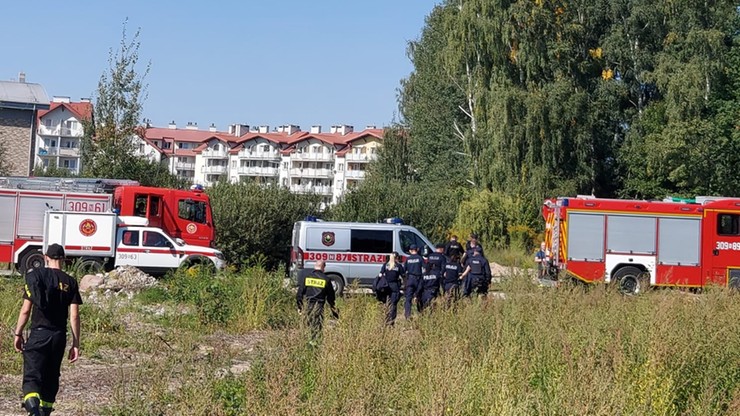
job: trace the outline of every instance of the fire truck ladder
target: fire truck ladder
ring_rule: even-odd
[[[89,192],[94,193],[110,193],[116,186],[129,185],[138,186],[140,182],[131,180],[105,179],[83,178],[64,178],[42,177],[0,177],[0,188],[49,191]]]
[[[551,252],[550,254],[553,267],[554,266],[559,266],[560,260],[560,206],[555,206],[552,214],[554,218],[551,225],[552,229],[552,235]]]

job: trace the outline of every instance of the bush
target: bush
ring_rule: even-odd
[[[284,286],[284,270],[269,272],[261,267],[252,267],[239,272],[224,272],[214,277],[210,271],[199,268],[179,270],[165,280],[169,295],[174,302],[190,304],[195,307],[200,323],[207,326],[216,325],[235,331],[246,331],[258,329],[280,328],[292,325],[296,320],[294,309],[294,296]]]
[[[365,183],[347,193],[338,205],[331,210],[330,218],[337,221],[348,221],[377,222],[390,217],[400,217],[407,223],[417,228],[433,242],[441,242],[446,239],[449,226],[453,221],[457,212],[457,207],[467,191],[460,188],[447,188],[440,184],[425,184],[416,182],[404,183],[397,181],[376,181],[369,178]]]
[[[289,261],[289,252],[294,222],[304,219],[308,215],[316,215],[319,211],[321,199],[318,195],[302,195],[291,193],[288,189],[281,187],[263,187],[253,182],[243,182],[235,184],[223,182],[215,185],[207,190],[212,206],[216,231],[216,245],[224,254],[229,263],[239,267],[250,265],[261,264],[269,268],[274,268]]]

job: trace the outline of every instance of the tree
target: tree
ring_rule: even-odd
[[[170,173],[165,166],[135,156],[135,140],[139,127],[138,121],[142,119],[143,102],[146,97],[146,85],[144,81],[151,65],[147,64],[143,72],[138,72],[140,30],[136,32],[130,41],[127,37],[125,22],[119,47],[115,52],[111,49],[109,57],[109,68],[101,75],[95,97],[94,119],[83,123],[85,131],[82,148],[83,176],[136,180],[145,185],[160,186],[180,186],[186,184]]]

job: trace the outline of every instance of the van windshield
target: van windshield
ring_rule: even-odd
[[[399,234],[401,244],[401,248],[404,253],[409,254],[409,247],[413,244],[417,246],[419,250],[419,254],[425,251],[431,251],[431,249],[424,241],[419,235],[411,231],[402,230]]]

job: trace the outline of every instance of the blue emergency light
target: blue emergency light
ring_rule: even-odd
[[[393,217],[391,218],[387,218],[385,221],[386,223],[391,224],[403,224],[403,220],[401,218],[397,217]]]
[[[312,222],[318,222],[318,218],[316,216],[308,215],[307,217],[306,215],[305,221]]]

